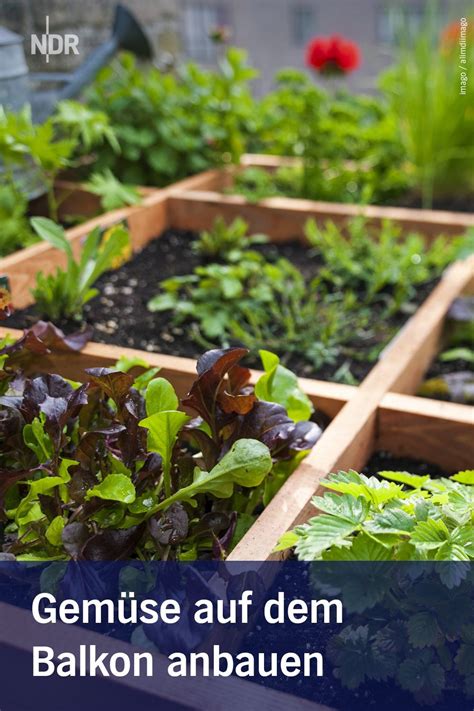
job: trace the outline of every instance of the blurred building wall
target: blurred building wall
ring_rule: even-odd
[[[216,25],[227,25],[232,32],[231,43],[248,49],[251,63],[259,69],[260,77],[255,83],[255,92],[260,95],[271,88],[275,71],[287,66],[304,69],[304,46],[311,36],[338,33],[345,35],[360,45],[363,57],[362,67],[349,78],[349,85],[356,90],[368,91],[375,90],[377,74],[391,62],[395,44],[392,13],[401,6],[405,8],[414,33],[419,24],[428,0],[123,0],[143,24],[155,48],[158,64],[166,65],[173,59],[191,58],[205,65],[214,65],[221,51],[209,39],[209,30]],[[109,35],[116,0],[0,0],[0,24],[24,35],[27,60],[32,71],[61,71],[73,69],[96,46]],[[51,57],[47,65],[42,55],[30,56],[30,34],[44,32],[46,14],[50,16],[50,31],[62,34],[73,32],[79,35],[80,56],[64,55]],[[465,14],[469,3],[464,0],[438,0],[440,24]]]

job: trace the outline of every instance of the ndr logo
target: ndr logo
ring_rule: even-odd
[[[46,16],[46,32],[40,36],[33,34],[31,36],[31,52],[34,56],[37,51],[41,54],[46,56],[46,62],[49,62],[49,55],[69,54],[73,53],[77,55],[79,54],[78,46],[79,38],[76,34],[67,34],[63,36],[58,34],[51,34],[49,31],[49,16]]]

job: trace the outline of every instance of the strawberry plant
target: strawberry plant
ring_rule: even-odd
[[[64,349],[74,347],[83,336],[65,338],[50,324],[42,324],[24,335],[21,341],[4,343],[0,350],[1,371],[0,426],[1,435],[0,466],[0,538],[4,551],[20,560],[111,560],[130,557],[153,560],[224,557],[251,524],[261,506],[266,503],[319,437],[322,430],[307,418],[313,413],[310,402],[298,389],[296,379],[266,353],[266,380],[254,387],[249,384],[250,371],[239,363],[248,351],[241,348],[207,352],[197,362],[197,378],[181,404],[172,385],[153,370],[132,375],[144,363],[122,359],[114,369],[88,369],[86,383],[74,383],[54,374],[28,378],[17,368],[37,353],[46,353],[52,341]]]
[[[351,470],[330,475],[320,483],[332,492],[313,497],[313,505],[322,513],[285,536],[279,548],[294,545],[299,558],[305,560],[368,560],[467,561],[474,560],[474,470],[462,471],[449,478],[433,479],[404,472],[379,472],[377,477],[369,477]]]
[[[364,693],[364,686],[382,682],[386,690],[394,683],[413,696],[417,705],[450,707],[453,691],[465,701],[474,695],[473,653],[474,649],[474,612],[472,604],[474,582],[470,565],[463,561],[428,563],[418,562],[393,564],[379,560],[378,562],[350,564],[350,575],[346,566],[323,565],[317,574],[315,569],[312,576],[313,587],[319,588],[330,585],[332,592],[342,599],[350,621],[342,630],[329,639],[326,651],[333,668],[333,674],[346,688]]]
[[[327,561],[326,565],[314,566],[311,574],[314,587],[327,590],[341,599],[351,622],[329,640],[326,653],[334,666],[334,675],[351,690],[374,681],[394,682],[413,695],[418,703],[432,705],[441,700],[443,690],[462,689],[467,696],[474,695],[473,655],[474,626],[472,561],[474,557],[474,470],[461,471],[449,478],[434,479],[405,472],[379,471],[377,477],[368,477],[349,470],[330,475],[320,483],[331,492],[313,498],[313,504],[321,513],[282,537],[278,550],[294,545],[299,560]]]

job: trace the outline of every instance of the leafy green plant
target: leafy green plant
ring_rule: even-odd
[[[334,666],[333,675],[351,690],[371,681],[392,681],[413,694],[418,703],[431,705],[441,700],[444,689],[461,689],[470,697],[474,691],[471,659],[474,626],[472,561],[474,557],[474,470],[461,471],[449,478],[435,479],[403,472],[380,471],[377,477],[369,477],[350,470],[330,475],[320,482],[329,492],[313,498],[313,505],[321,513],[282,537],[278,551],[294,545],[299,559],[328,562],[317,565],[311,573],[312,584],[318,589],[328,590],[342,600],[348,621],[342,630],[329,639],[326,652]]]
[[[388,691],[391,682],[410,692],[417,704],[428,706],[447,704],[464,692],[463,702],[474,695],[472,658],[474,637],[474,613],[472,605],[473,578],[467,561],[395,563],[380,560],[375,562],[351,564],[349,577],[346,566],[324,566],[311,578],[315,587],[331,585],[331,591],[342,599],[350,624],[346,624],[341,631],[330,638],[326,649],[328,658],[332,662],[334,675],[347,688],[354,690],[369,682],[382,681]]]
[[[197,363],[197,378],[181,404],[171,384],[166,379],[131,375],[131,368],[143,367],[141,362],[121,360],[120,369],[88,369],[86,384],[73,383],[51,373],[30,379],[16,369],[20,360],[33,355],[62,334],[49,324],[45,324],[16,343],[7,343],[0,350],[3,365],[0,380],[4,393],[0,399],[0,427],[3,434],[0,456],[0,511],[6,523],[1,541],[4,550],[20,560],[111,560],[129,557],[145,560],[174,559],[189,560],[200,556],[222,558],[252,522],[259,508],[320,437],[320,428],[306,419],[294,422],[281,404],[260,400],[250,383],[250,371],[239,363],[248,351],[240,348],[205,353]],[[297,399],[293,382],[293,400]]]
[[[232,187],[228,189],[228,192],[242,195],[250,202],[255,203],[269,197],[276,197],[280,196],[293,197],[300,197],[299,192],[299,187],[301,183],[302,168],[285,166],[279,168],[273,173],[260,167],[252,166],[239,171],[234,178],[234,183]]]
[[[407,157],[412,167],[424,207],[431,207],[434,200],[461,194],[472,198],[474,186],[472,163],[474,156],[474,117],[469,108],[474,101],[474,86],[468,81],[463,95],[460,90],[460,73],[458,29],[455,41],[444,39],[440,43],[433,10],[427,10],[423,31],[419,32],[414,43],[401,42],[397,63],[381,77],[381,86],[390,104],[392,114],[398,125]],[[474,50],[473,43],[468,41],[466,73],[473,66]],[[403,34],[403,17],[399,24]]]
[[[439,275],[446,266],[460,255],[469,237],[461,237],[449,240],[441,236],[428,246],[420,234],[412,233],[402,237],[401,228],[391,221],[384,221],[380,228],[371,228],[363,216],[349,221],[345,234],[333,222],[327,222],[322,229],[314,220],[309,220],[305,227],[305,236],[319,258],[323,260],[323,266],[318,275],[320,279],[338,289],[352,288],[357,291],[358,295],[369,303],[384,299],[389,313],[397,312],[402,305],[412,299],[418,286]]]
[[[1,225],[0,236],[0,257],[5,256],[17,249],[30,245],[36,241],[36,237],[30,226],[26,216],[28,208],[28,202],[25,196],[16,188],[14,184],[0,186],[0,221]]]
[[[97,168],[100,172],[109,167],[117,178],[126,183],[146,185],[162,186],[212,166],[237,160],[246,147],[246,137],[253,129],[254,102],[248,88],[248,82],[257,74],[246,65],[245,52],[230,48],[221,62],[217,71],[204,70],[191,63],[184,65],[175,76],[152,68],[145,72],[137,66],[132,55],[123,54],[117,65],[103,69],[88,94],[89,106],[107,114],[120,146],[120,154],[104,143],[97,150]]]
[[[132,186],[125,185],[116,178],[108,168],[102,173],[94,172],[85,184],[86,189],[100,197],[102,209],[106,211],[113,210],[128,205],[134,205],[141,202],[141,198],[137,189]]]
[[[30,107],[26,106],[18,113],[4,111],[0,106],[0,159],[5,166],[2,177],[10,185],[13,181],[18,184],[18,189],[28,195],[28,181],[33,181],[35,188],[43,186],[47,192],[50,218],[57,220],[58,205],[54,191],[54,182],[59,172],[72,165],[75,151],[81,141],[88,150],[106,140],[116,151],[117,145],[106,115],[83,107],[75,102],[63,102],[58,105],[58,113],[41,124],[33,124]]]
[[[49,219],[37,217],[30,220],[39,237],[64,252],[67,258],[67,265],[65,270],[59,267],[54,274],[46,275],[42,273],[37,274],[35,287],[32,291],[38,312],[54,321],[60,319],[81,319],[83,306],[99,292],[92,286],[103,273],[120,265],[130,254],[130,238],[127,230],[121,225],[114,226],[104,233],[98,226],[89,234],[84,243],[79,261],[75,259],[71,245],[62,227]]]
[[[80,144],[88,151],[96,147],[106,143],[115,151],[119,152],[119,145],[113,129],[110,124],[107,114],[75,101],[69,100],[64,100],[57,103],[53,120],[57,127],[63,132],[73,137],[76,142],[76,147]]]
[[[303,355],[316,368],[325,363],[334,361],[341,346],[350,339],[355,328],[367,326],[368,314],[354,311],[358,300],[352,292],[329,295],[315,283],[307,283],[299,270],[287,259],[281,258],[274,262],[269,261],[262,255],[254,251],[245,251],[236,262],[216,263],[196,267],[193,274],[169,278],[161,283],[161,292],[149,302],[148,307],[152,312],[172,310],[174,323],[191,323],[191,336],[205,348],[216,343],[226,347],[237,340],[254,352],[267,346],[288,358],[293,354]]]
[[[312,249],[308,250],[308,262],[314,259],[314,278],[306,279],[297,267],[283,257],[272,261],[254,250],[228,252],[226,261],[197,266],[191,274],[169,278],[161,283],[161,292],[148,303],[150,311],[172,311],[173,322],[178,325],[188,324],[191,337],[204,348],[215,345],[227,346],[238,341],[254,352],[267,346],[287,360],[294,355],[304,358],[315,369],[336,363],[342,357],[334,377],[354,383],[346,358],[374,360],[393,332],[384,322],[387,317],[409,308],[417,287],[439,276],[446,265],[462,253],[470,237],[448,240],[439,237],[429,248],[418,234],[401,239],[397,228],[387,221],[380,230],[371,230],[361,217],[348,224],[346,237],[332,222],[320,229],[311,220],[304,231]],[[377,307],[379,324],[374,324],[370,309]],[[352,345],[355,338],[360,338],[361,347]],[[244,232],[243,222],[238,229]]]
[[[397,198],[407,192],[413,181],[405,166],[405,152],[399,136],[395,115],[388,108],[387,103],[377,98],[340,93],[333,97],[315,86],[311,78],[296,70],[286,70],[277,74],[277,88],[261,101],[257,117],[257,138],[252,145],[252,149],[275,154],[301,157],[302,167],[285,168],[282,174],[269,175],[266,182],[257,172],[250,175],[249,182],[257,177],[258,199],[277,194],[281,191],[290,196],[353,203],[370,201],[383,204]],[[236,181],[237,191],[251,192],[243,183],[245,176],[239,176]]]
[[[404,472],[380,471],[377,477],[369,477],[351,470],[330,475],[321,481],[322,486],[335,492],[313,497],[312,503],[321,513],[283,538],[279,550],[294,545],[299,558],[303,560],[405,560],[468,561],[474,559],[474,470],[462,471],[448,479],[433,479]]]
[[[197,239],[191,244],[197,254],[208,259],[212,259],[238,261],[244,251],[253,245],[267,242],[268,238],[264,235],[247,235],[248,225],[242,218],[238,217],[228,227],[223,217],[219,216],[215,219],[212,229],[208,231],[202,231]]]

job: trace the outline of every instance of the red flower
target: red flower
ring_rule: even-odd
[[[318,71],[323,74],[343,74],[348,73],[356,69],[360,64],[360,52],[358,46],[353,42],[338,35],[333,35],[327,38],[323,37],[317,37],[310,41],[306,49],[306,64],[310,67]]]
[[[441,34],[441,49],[444,54],[448,54],[459,47],[461,42],[465,42],[472,41],[474,34],[474,30],[473,19],[462,18],[457,20],[445,27]]]

